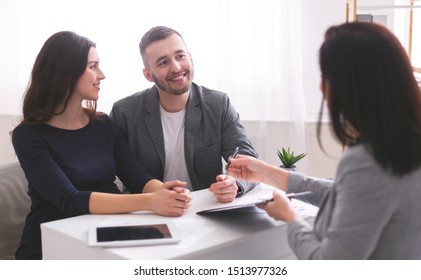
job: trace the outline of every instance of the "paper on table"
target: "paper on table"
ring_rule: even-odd
[[[256,204],[264,202],[271,198],[273,190],[268,188],[263,188],[260,186],[254,187],[254,189],[242,196],[237,198],[232,202],[226,203],[222,203],[214,202],[204,206],[204,207],[195,213],[202,214],[228,210],[248,207],[256,205]]]
[[[215,228],[206,226],[204,225],[205,221],[199,221],[196,219],[182,219],[175,222],[178,233],[182,238],[180,243],[177,244],[178,247],[182,247],[183,249],[187,249],[193,246],[200,240],[205,236],[211,233],[216,230]]]

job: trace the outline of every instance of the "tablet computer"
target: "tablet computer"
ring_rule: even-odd
[[[173,223],[167,222],[166,223],[146,224],[122,225],[93,226],[88,229],[88,244],[91,246],[116,247],[123,246],[135,246],[154,245],[178,243],[180,239]]]

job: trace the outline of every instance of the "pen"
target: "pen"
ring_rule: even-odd
[[[309,195],[313,193],[314,192],[308,191],[303,191],[305,192],[294,193],[290,193],[286,194],[286,197],[291,198],[289,199],[293,198]],[[264,202],[268,202],[273,201],[273,198],[269,199]]]
[[[291,198],[299,197],[304,196],[311,194],[313,193],[310,191],[303,191],[305,192],[293,193],[286,194],[286,197]]]
[[[239,147],[236,147],[236,148],[234,152],[231,157],[231,158],[235,159],[239,151]],[[231,164],[229,161],[225,167],[225,170],[224,175],[227,175],[228,174],[228,170]]]

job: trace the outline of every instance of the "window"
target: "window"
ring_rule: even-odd
[[[411,29],[411,35],[412,33],[411,40],[410,49],[411,61],[415,72],[421,73],[421,0],[412,0],[412,7],[413,5],[412,11],[411,22],[412,20]]]
[[[384,25],[394,32],[394,33],[400,40],[402,44],[407,51],[412,63],[415,72],[421,73],[421,0],[384,0],[380,1],[376,0],[347,0],[347,21],[362,21],[375,22]]]

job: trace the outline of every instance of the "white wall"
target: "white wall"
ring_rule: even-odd
[[[317,141],[316,128],[316,124],[322,99],[322,97],[319,86],[320,82],[320,73],[318,61],[318,56],[319,48],[323,41],[325,31],[332,25],[336,25],[345,22],[346,18],[346,1],[334,0],[303,0],[301,8],[302,10],[302,20],[301,24],[302,36],[302,46],[303,77],[304,82],[303,87],[304,97],[306,101],[305,150],[301,151],[294,151],[297,153],[307,153],[307,156],[298,163],[298,171],[315,176],[329,178],[335,177],[336,167],[342,151],[342,147],[333,137],[328,123],[323,123],[321,134],[321,140],[326,153],[321,150]],[[296,139],[291,139],[290,135],[294,133],[290,122],[275,122],[243,121],[249,136],[258,153],[260,158],[271,164],[278,166],[280,163],[276,153],[277,148],[286,147],[294,147],[296,143]],[[280,104],[280,110],[282,110],[282,104]]]
[[[10,115],[4,115],[0,114],[0,164],[12,162],[17,160],[14,151],[11,141],[10,133],[13,129],[20,121],[18,116]]]
[[[297,164],[298,171],[315,176],[333,178],[335,174],[337,162],[342,152],[342,147],[334,139],[329,129],[329,124],[324,124],[321,135],[322,142],[327,153],[322,152],[317,142],[316,131],[316,123],[310,122],[306,126],[306,148],[302,151],[295,151],[296,154],[301,153],[307,153],[307,156]],[[270,122],[262,123],[258,121],[244,121],[243,123],[251,140],[261,159],[273,165],[279,166],[280,162],[276,154],[276,149],[283,147],[294,147],[294,140],[289,137],[292,129],[290,123],[284,122]],[[0,159],[0,164],[16,161],[17,159],[14,152],[9,133],[20,121],[19,116],[5,115],[0,115],[0,146],[1,150]]]
[[[242,121],[252,142],[259,155],[259,158],[275,166],[280,166],[281,163],[276,154],[277,149],[282,147],[286,148],[291,147],[295,154],[307,153],[306,157],[297,163],[297,171],[314,176],[326,178],[334,178],[338,161],[342,152],[342,147],[332,135],[329,123],[323,123],[320,137],[325,152],[321,150],[317,140],[317,123],[313,122],[308,122],[305,127],[305,150],[297,150],[294,148],[296,143],[289,135],[293,130],[291,123],[283,122],[269,122],[263,123],[256,121]]]
[[[305,83],[303,85],[306,102],[307,108],[306,106],[307,119],[313,121],[318,119],[318,114],[322,96],[319,88],[320,82],[320,74],[318,56],[319,48],[323,42],[324,34],[328,27],[345,22],[346,18],[346,0],[324,0],[320,1],[304,0],[302,6],[302,11],[303,59],[303,74]]]

